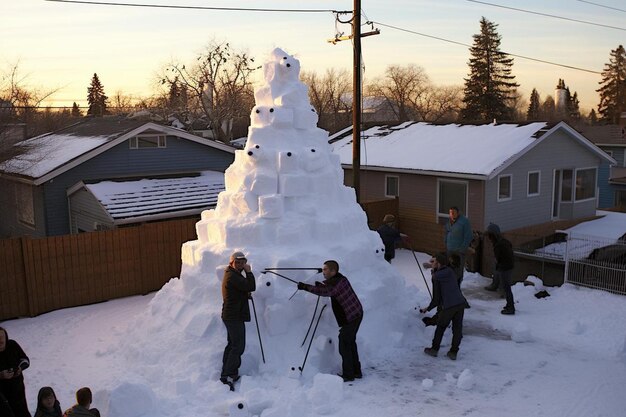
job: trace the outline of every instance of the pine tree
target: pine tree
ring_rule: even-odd
[[[107,103],[108,97],[104,93],[104,89],[96,73],[94,73],[91,82],[90,86],[88,88],[88,94],[87,99],[89,106],[87,113],[89,115],[100,117],[107,113]]]
[[[480,22],[480,33],[473,36],[474,42],[470,49],[471,57],[468,64],[470,69],[469,78],[465,78],[464,96],[463,101],[465,106],[461,112],[461,119],[468,121],[476,121],[507,120],[511,118],[513,113],[511,102],[516,98],[516,88],[520,86],[514,81],[514,77],[511,73],[513,61],[507,54],[500,51],[501,36],[495,31],[498,25],[489,21],[483,17]]]
[[[79,117],[81,116],[81,112],[79,107],[76,102],[73,102],[71,113],[72,117]]]
[[[590,126],[591,125],[596,125],[598,121],[597,115],[594,109],[592,109],[589,114],[588,118]]]
[[[541,119],[541,110],[540,97],[536,89],[533,87],[530,98],[530,102],[527,113],[527,120],[532,121]]]
[[[556,108],[554,99],[552,96],[548,95],[544,101],[542,105],[541,114],[542,112],[542,117],[546,120],[551,121],[555,120],[556,116]]]
[[[611,51],[609,63],[605,64],[605,67],[602,73],[602,80],[598,83],[602,86],[596,91],[600,93],[600,103],[598,107],[599,112],[603,121],[615,124],[618,124],[621,113],[626,111],[626,51],[621,44],[616,49]]]

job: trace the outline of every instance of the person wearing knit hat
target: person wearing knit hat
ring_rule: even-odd
[[[229,265],[225,270],[222,282],[222,289],[223,303],[221,316],[227,331],[227,344],[224,350],[222,368],[220,379],[221,382],[230,386],[239,379],[239,368],[241,364],[241,357],[245,350],[246,337],[245,323],[251,320],[248,300],[251,292],[255,291],[256,287],[255,278],[243,252],[238,251],[231,254]]]
[[[391,214],[386,214],[383,219],[383,223],[377,230],[383,242],[385,251],[384,256],[385,260],[390,263],[395,256],[395,247],[397,243],[408,237],[408,236],[399,232],[394,226],[395,220],[395,216]]]
[[[496,224],[490,223],[487,228],[485,235],[492,243],[495,260],[495,269],[493,273],[493,283],[489,286],[484,288],[489,291],[496,291],[500,285],[503,289],[506,297],[506,304],[501,313],[507,315],[515,315],[515,304],[511,288],[512,280],[512,274],[514,266],[514,255],[511,242],[503,237],[499,228]]]

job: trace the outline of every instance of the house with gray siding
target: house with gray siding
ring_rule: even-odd
[[[626,112],[622,118],[622,125],[617,125],[613,124],[594,126],[582,126],[578,130],[586,137],[615,160],[615,164],[611,165],[605,161],[599,168],[598,176],[599,192],[598,208],[607,208],[620,207],[626,210]]]
[[[83,184],[112,180],[177,177],[207,171],[224,172],[234,159],[234,148],[226,144],[194,135],[180,129],[155,123],[115,116],[116,117],[88,118],[69,127],[20,142],[15,145],[24,149],[19,155],[0,164],[0,237],[25,236],[40,237],[68,234],[72,230],[68,192]]]
[[[397,126],[379,126],[366,130],[361,137],[361,157],[361,201],[399,197],[400,230],[411,235],[418,249],[430,249],[441,245],[442,226],[447,220],[449,207],[456,206],[468,217],[474,230],[484,230],[490,222],[496,223],[505,231],[565,219],[573,219],[593,216],[596,210],[598,170],[602,163],[616,163],[613,159],[563,121],[553,126],[543,122],[522,124],[461,125],[455,124],[442,125],[408,122]],[[351,185],[352,136],[332,137],[330,141],[334,152],[339,155],[345,174],[345,183]]]

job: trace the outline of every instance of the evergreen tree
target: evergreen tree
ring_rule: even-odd
[[[570,119],[579,121],[580,117],[579,101],[576,90],[573,95],[570,95],[569,88],[567,89],[568,95],[567,108],[568,114]]]
[[[589,114],[588,118],[590,126],[591,125],[595,125],[599,122],[598,121],[597,115],[594,109],[592,109]]]
[[[527,113],[527,120],[532,121],[541,119],[541,110],[540,97],[536,89],[533,87],[530,98],[530,102]]]
[[[81,116],[81,112],[79,107],[76,102],[73,102],[73,104],[71,112],[71,116],[74,117],[79,117]]]
[[[464,97],[464,107],[461,112],[461,119],[468,121],[477,121],[506,120],[511,119],[513,112],[511,105],[516,96],[516,88],[520,86],[514,81],[514,77],[511,73],[513,61],[507,54],[500,51],[501,36],[496,32],[497,24],[489,21],[483,17],[480,22],[480,33],[473,36],[474,42],[470,49],[471,57],[468,64],[470,69],[469,78],[465,78]]]
[[[96,73],[94,73],[91,82],[90,86],[88,88],[88,95],[87,99],[89,106],[87,113],[89,115],[100,117],[107,113],[107,103],[108,97],[104,94],[104,89]]]
[[[602,73],[602,81],[600,81],[601,87],[596,91],[600,93],[600,103],[598,107],[599,112],[603,121],[616,124],[619,122],[621,113],[626,111],[626,52],[623,46],[619,45],[616,49],[611,51],[609,63],[605,64],[605,67]]]
[[[555,120],[556,116],[556,108],[554,99],[552,96],[548,95],[544,101],[542,105],[541,114],[542,112],[542,117],[546,120],[551,121]]]

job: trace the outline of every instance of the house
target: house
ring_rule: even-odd
[[[396,126],[379,126],[363,131],[361,143],[361,157],[360,196],[362,201],[399,197],[400,229],[412,237],[415,248],[430,251],[443,248],[443,224],[447,221],[449,207],[456,206],[468,217],[474,230],[483,231],[490,222],[496,223],[505,231],[558,220],[582,218],[594,215],[596,209],[598,169],[603,162],[614,163],[613,159],[564,122],[551,126],[546,123],[470,125],[437,125],[426,123],[407,122]],[[351,183],[352,137],[339,135],[330,139],[333,150],[341,160],[347,185]]]
[[[215,171],[224,172],[234,159],[234,148],[228,145],[191,134],[183,130],[149,121],[113,116],[97,118],[88,118],[63,129],[22,141],[15,145],[22,150],[20,154],[0,164],[0,236],[19,236],[26,235],[36,237],[62,235],[80,229],[70,223],[69,197],[84,184],[127,179],[179,177],[192,175],[204,171]]]
[[[620,207],[626,210],[626,112],[623,116],[621,125],[609,124],[611,125],[585,126],[579,128],[581,133],[609,155],[615,160],[615,165],[611,165],[606,162],[600,166],[598,174],[599,195],[598,208],[605,208]]]
[[[94,183],[85,183],[81,181],[67,191],[69,202],[71,233],[110,229],[125,226],[137,225],[146,222],[157,221],[191,216],[198,217],[202,211],[216,206],[219,193],[225,189],[223,172],[205,171],[198,174],[179,177],[153,178],[145,178],[134,180],[101,181]]]

